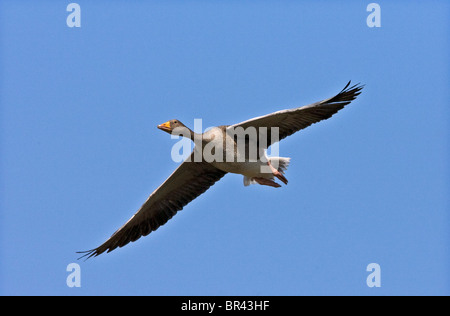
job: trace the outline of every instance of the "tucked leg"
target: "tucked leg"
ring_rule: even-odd
[[[281,187],[281,185],[280,185],[274,181],[273,180],[260,177],[254,177],[251,179],[257,182],[257,183],[261,185],[265,185],[273,187]]]
[[[268,161],[268,166],[270,167],[273,174],[276,177],[285,184],[287,185],[288,181],[285,176],[271,165],[270,161]]]

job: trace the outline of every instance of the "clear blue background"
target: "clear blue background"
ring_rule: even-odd
[[[369,28],[366,24],[368,1],[95,1],[78,1],[81,7],[81,28],[69,28],[66,24],[68,1],[0,1],[0,177],[1,185],[0,294],[7,295],[337,295],[413,295],[450,294],[449,261],[449,163],[450,3],[446,1],[380,1],[382,28]],[[97,247],[134,214],[148,196],[178,166],[169,158],[174,141],[155,126],[175,117],[191,127],[195,118],[203,118],[203,127],[235,123],[279,110],[304,105],[336,95],[350,79],[367,85],[359,98],[336,116],[291,136],[280,144],[280,155],[293,158],[287,175],[290,184],[280,189],[258,186],[244,187],[241,175],[228,175],[157,231],[125,247],[86,261],[78,261],[76,251]],[[67,265],[74,262],[81,265],[81,288],[66,287]],[[382,288],[368,288],[366,282],[368,263],[380,264]]]

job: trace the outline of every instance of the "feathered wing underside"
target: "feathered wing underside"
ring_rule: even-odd
[[[83,257],[89,258],[116,249],[147,235],[165,223],[186,205],[204,192],[227,173],[205,162],[194,162],[193,155],[182,163],[162,185],[150,195],[148,199],[134,215],[104,243],[95,249],[83,252]],[[341,92],[332,98],[298,108],[280,111],[232,125],[226,128],[242,127],[245,129],[249,127],[255,127],[258,131],[258,135],[263,135],[268,140],[264,146],[258,141],[258,149],[266,149],[275,141],[279,141],[290,135],[315,123],[329,118],[343,108],[358,96],[363,86],[357,84],[350,87],[350,81]],[[272,140],[271,127],[277,127],[279,131],[278,139]],[[266,134],[261,133],[265,130]]]
[[[245,129],[249,127],[255,127],[258,131],[259,135],[266,135],[267,142],[265,148],[267,148],[275,142],[272,138],[271,131],[271,127],[277,127],[279,131],[278,141],[283,139],[288,136],[315,123],[329,118],[347,105],[359,95],[363,86],[358,84],[350,86],[351,82],[349,82],[340,93],[333,97],[328,99],[305,106],[297,108],[275,112],[264,116],[258,117],[236,124],[229,126],[228,128],[242,127]],[[258,146],[263,146],[258,140]],[[265,128],[262,130],[259,128]]]
[[[191,157],[181,164],[163,184],[151,194],[147,200],[133,216],[105,242],[97,248],[87,251],[78,253],[84,253],[83,257],[91,258],[89,257],[97,256],[106,251],[109,252],[119,247],[123,247],[130,242],[134,242],[141,237],[147,235],[165,223],[190,202],[203,193],[216,182],[223,177],[226,173],[205,162],[194,162],[193,155]]]

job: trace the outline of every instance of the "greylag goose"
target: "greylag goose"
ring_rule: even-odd
[[[289,158],[275,157],[267,157],[265,152],[268,147],[292,134],[313,124],[329,118],[347,105],[359,95],[363,86],[358,84],[350,87],[350,82],[338,94],[331,98],[302,107],[280,111],[232,125],[215,127],[202,134],[195,133],[178,120],[171,120],[158,126],[158,128],[168,133],[189,138],[194,142],[195,147],[191,154],[148,198],[138,211],[104,243],[95,249],[81,252],[86,259],[124,246],[154,231],[164,224],[186,205],[203,193],[226,174],[231,173],[242,174],[244,178],[244,186],[253,183],[275,187],[281,186],[274,181],[275,177],[285,184],[289,183],[284,175],[289,163]]]

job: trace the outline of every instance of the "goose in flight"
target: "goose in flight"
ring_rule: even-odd
[[[338,94],[331,98],[298,108],[279,111],[232,125],[215,127],[202,134],[198,134],[189,129],[178,120],[172,120],[158,126],[162,130],[173,135],[179,135],[191,139],[195,145],[193,152],[148,198],[138,211],[106,241],[95,249],[79,252],[84,254],[81,258],[85,257],[90,258],[126,245],[154,231],[163,225],[185,206],[207,190],[227,173],[243,174],[245,186],[254,183],[275,187],[281,186],[274,181],[275,177],[285,184],[288,182],[284,174],[289,162],[289,158],[275,157],[267,157],[264,152],[269,146],[313,124],[329,118],[347,105],[359,95],[363,86],[358,84],[350,87],[350,82]]]

